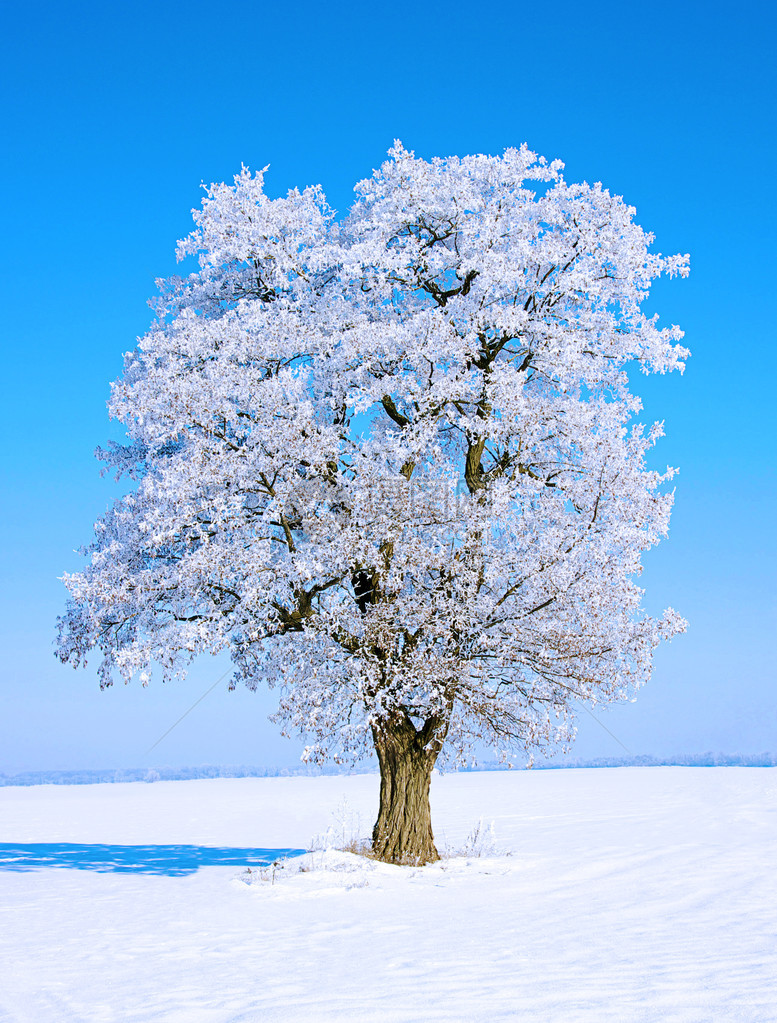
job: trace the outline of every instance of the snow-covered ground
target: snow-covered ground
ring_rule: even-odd
[[[527,1021],[531,1023],[712,1023],[777,1021],[777,768],[652,768],[445,775],[432,781],[433,816],[439,849],[462,849],[483,818],[475,854],[420,869],[392,867],[325,849],[369,831],[376,810],[378,777],[260,778],[0,789],[0,1020],[33,1022],[295,1023],[399,1023]],[[311,849],[315,852],[271,866],[284,851]]]

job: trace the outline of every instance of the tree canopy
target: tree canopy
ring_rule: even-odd
[[[199,256],[199,270],[161,282],[156,322],[127,359],[109,404],[129,440],[98,454],[134,483],[98,525],[85,570],[64,578],[72,596],[61,625],[60,657],[77,665],[97,648],[102,682],[181,673],[198,653],[230,651],[238,684],[277,686],[281,724],[309,735],[308,758],[350,759],[376,747],[382,770],[381,814],[374,837],[377,853],[387,859],[434,858],[430,826],[418,824],[432,767],[441,749],[462,759],[475,742],[486,741],[508,757],[565,742],[571,737],[574,705],[625,699],[649,678],[654,648],[686,624],[671,608],[656,620],[641,609],[641,555],[667,533],[673,476],[647,467],[646,455],[663,430],[632,422],[642,405],[630,389],[628,371],[664,372],[683,368],[682,332],[641,310],[654,278],[688,273],[688,257],[651,253],[653,238],[634,223],[635,210],[598,184],[567,184],[559,162],[548,163],[524,146],[498,158],[479,156],[423,161],[396,142],[383,166],[359,185],[351,212],[337,220],[318,186],[270,200],[261,171],[210,187],[178,256]],[[401,795],[403,763],[421,780],[418,798]]]

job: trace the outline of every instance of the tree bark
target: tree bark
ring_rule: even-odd
[[[439,857],[433,838],[429,797],[432,771],[447,731],[447,723],[431,718],[419,731],[405,714],[397,713],[390,718],[373,725],[372,731],[381,774],[379,814],[373,830],[372,852],[376,858],[387,863],[420,865],[437,861]]]

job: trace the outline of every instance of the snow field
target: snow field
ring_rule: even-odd
[[[377,808],[378,776],[221,779],[122,785],[10,787],[0,790],[0,1020],[21,1023],[337,1023],[495,1023],[508,1020],[535,1023],[773,1023],[777,1018],[777,768],[653,768],[444,775],[432,780],[432,808],[438,848],[462,849],[482,817],[485,835],[475,853],[423,868],[391,867],[330,848],[369,830]],[[312,848],[316,851],[276,863],[280,850]],[[488,825],[493,821],[496,846],[489,849]]]

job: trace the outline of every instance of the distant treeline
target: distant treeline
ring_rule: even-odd
[[[694,754],[681,754],[668,757],[657,757],[649,755],[640,755],[628,757],[606,757],[589,760],[548,761],[541,764],[535,764],[535,769],[590,768],[605,768],[631,766],[678,766],[701,767],[736,766],[759,767],[777,767],[777,755],[767,752],[755,754],[728,754],[707,752]]]
[[[77,785],[111,783],[171,781],[222,778],[265,777],[309,777],[358,773],[374,773],[377,769],[368,762],[360,768],[350,768],[338,765],[316,766],[305,765],[281,768],[262,768],[247,766],[162,767],[154,768],[26,772],[13,775],[0,774],[0,786],[26,786],[46,784],[65,785]],[[686,754],[663,758],[647,755],[628,757],[606,757],[589,760],[545,761],[534,764],[533,770],[600,768],[639,766],[655,767],[662,766],[716,767],[720,766],[777,767],[777,755],[771,753],[749,754],[708,753]],[[499,761],[481,761],[459,770],[468,771],[497,771],[510,769],[507,765]],[[513,765],[518,770],[527,769],[522,765]]]
[[[12,785],[23,786],[46,784],[73,785],[108,783],[147,782],[224,778],[313,776],[346,774],[348,770],[336,765],[321,767],[302,766],[287,768],[266,768],[246,766],[205,766],[194,767],[170,767],[119,769],[27,772],[12,775],[0,774],[0,787]]]

